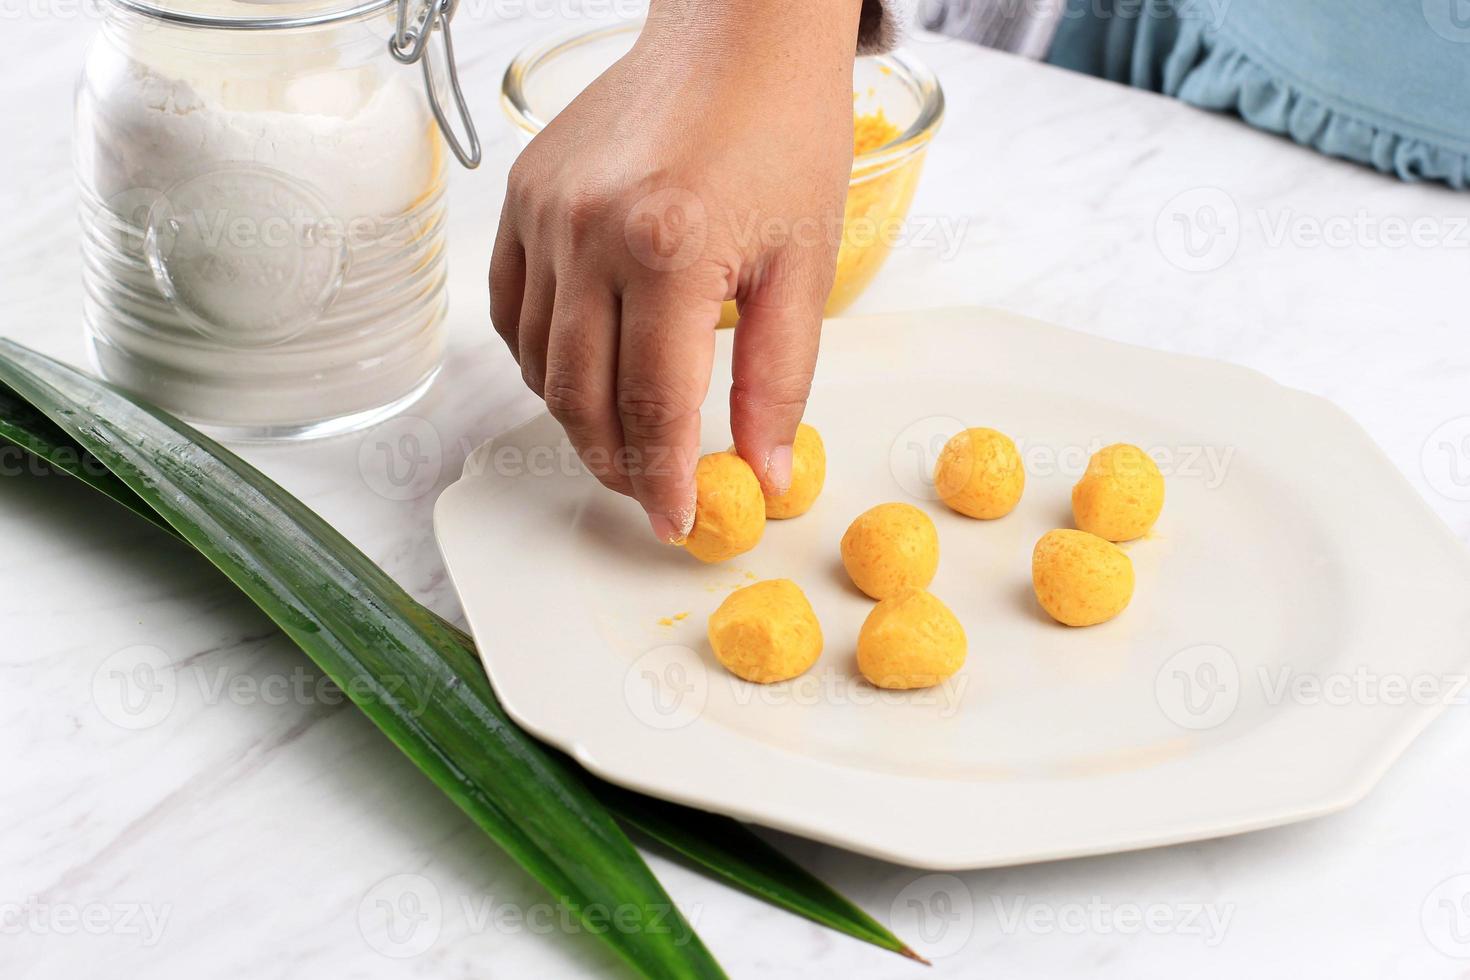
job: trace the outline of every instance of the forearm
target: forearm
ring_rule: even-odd
[[[648,21],[659,29],[677,29],[692,35],[723,37],[745,43],[746,39],[758,39],[783,48],[809,48],[813,44],[832,43],[846,55],[855,51],[865,54],[888,51],[899,43],[912,17],[914,0],[812,0],[794,3],[789,0],[651,0]]]
[[[809,0],[800,3],[789,0],[651,0],[644,35],[680,38],[701,56],[710,57],[718,52],[718,61],[704,64],[705,69],[748,70],[750,59],[766,64],[783,57],[822,60],[851,57],[858,43],[859,29],[867,0]]]
[[[842,138],[839,133],[850,132],[851,79],[863,0],[652,0],[646,25],[627,62],[640,77],[659,80],[640,95],[647,111],[665,110],[668,118],[688,133],[701,132],[706,149],[712,151],[729,138],[739,141],[741,133],[771,130],[768,124],[786,105],[824,106],[822,113],[805,113],[807,124],[798,138],[805,143]],[[776,134],[794,140],[797,133]],[[769,162],[779,167],[779,153]]]

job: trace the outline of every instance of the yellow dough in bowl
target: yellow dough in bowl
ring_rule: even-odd
[[[988,428],[970,428],[951,438],[942,449],[935,469],[935,487],[940,497],[951,509],[970,517],[989,520],[1003,517],[1014,509],[1021,498],[1025,482],[1025,470],[1015,443],[1001,432]]]
[[[935,686],[952,675],[965,663],[967,642],[963,627],[951,611],[935,596],[921,589],[910,589],[879,602],[868,616],[859,633],[857,659],[859,670],[870,683],[881,688],[903,690]]]
[[[794,582],[785,578],[759,582],[735,591],[724,600],[708,621],[708,636],[717,659],[730,672],[748,681],[765,684],[786,680],[802,674],[816,662],[822,650],[823,640],[819,622],[806,596]]]
[[[766,517],[772,519],[787,519],[802,515],[810,509],[823,489],[826,472],[826,457],[824,444],[816,429],[802,422],[799,427],[793,446],[792,480],[787,492],[778,496],[766,496]]]
[[[1078,528],[1114,542],[1133,540],[1147,534],[1156,521],[1163,507],[1165,490],[1163,477],[1154,461],[1138,447],[1126,444],[1115,444],[1102,449],[1093,455],[1082,478],[1072,489],[1073,517]]]
[[[869,597],[882,600],[909,589],[928,587],[936,574],[939,558],[939,544],[937,530],[928,515],[918,508],[906,503],[885,503],[869,509],[852,522],[841,540],[840,548],[843,564],[854,584]]]
[[[1129,604],[1134,590],[1134,570],[1129,556],[1112,543],[1085,531],[1060,529],[1048,532],[1038,541],[1033,554],[1033,585],[1038,602],[1052,618],[1066,625],[1079,627],[1099,624],[1115,617]]]
[[[761,540],[765,525],[765,501],[758,479],[748,464],[735,453],[729,451],[704,455],[698,462],[695,473],[697,489],[696,512],[692,528],[684,543],[686,550],[701,562],[712,563],[721,562],[749,551]]]

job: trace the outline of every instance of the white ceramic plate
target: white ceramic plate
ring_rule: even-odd
[[[1470,559],[1358,426],[1335,406],[1238,367],[1120,345],[994,311],[950,310],[830,322],[807,419],[823,433],[829,456],[828,485],[812,513],[770,525],[755,552],[713,568],[652,540],[640,510],[579,471],[556,423],[544,416],[482,448],[437,505],[438,538],[496,689],[516,721],[605,778],[642,791],[914,866],[952,870],[1082,855],[1225,835],[1320,815],[1355,803],[1458,688],[1470,657]],[[943,558],[932,590],[956,611],[969,633],[969,662],[947,687],[927,692],[879,693],[857,678],[852,651],[870,602],[847,583],[836,554],[840,535],[858,512],[885,500],[913,500],[938,522]],[[1129,440],[1155,452],[1167,477],[1167,506],[1152,537],[1126,546],[1136,568],[1137,595],[1122,617],[1100,627],[1072,630],[1050,622],[1033,602],[1028,569],[1033,542],[1049,528],[1070,526],[1070,488],[1095,447]],[[704,634],[706,618],[732,589],[763,577],[793,577],[806,591],[822,621],[827,647],[816,667],[798,680],[763,688],[731,678],[716,665]],[[927,474],[942,441],[963,424],[995,426],[1018,440],[1029,472],[1025,496],[1015,513],[994,523],[966,520],[933,501]],[[703,429],[708,450],[729,444],[725,396],[731,338],[726,332]]]

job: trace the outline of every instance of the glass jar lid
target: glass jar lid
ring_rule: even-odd
[[[314,27],[362,18],[395,8],[395,23],[387,44],[390,55],[405,65],[420,64],[430,106],[440,130],[454,155],[466,168],[475,169],[482,160],[481,146],[459,81],[450,24],[459,0],[106,0],[113,5],[137,15],[183,27],[219,30],[288,30]],[[441,38],[442,69],[437,70],[427,48],[435,33]],[[450,102],[463,134],[457,131],[444,102]]]
[[[399,0],[109,0],[112,4],[137,14],[179,25],[219,29],[260,30],[302,28],[355,19],[385,10]]]

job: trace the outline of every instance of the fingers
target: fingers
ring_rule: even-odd
[[[533,261],[526,275],[523,302],[518,320],[516,356],[520,364],[522,377],[527,387],[539,397],[544,397],[544,385],[547,366],[547,348],[556,299],[556,278],[548,267]]]
[[[714,351],[714,326],[718,322],[721,299],[698,299],[669,289],[667,280],[659,278],[629,283],[622,300],[616,401],[635,495],[647,513],[655,535],[666,541],[679,541],[691,531],[695,510],[694,470],[699,456],[700,428],[699,409],[708,390]]]
[[[556,276],[538,262],[529,274],[525,249],[513,227],[509,205],[504,211],[490,262],[491,321],[519,364],[525,384],[546,402],[549,413],[561,423],[584,465],[606,486],[620,493],[632,494],[632,485],[622,458],[622,435],[616,405],[619,306],[617,298],[608,293],[586,298],[570,287],[559,290]]]
[[[803,416],[818,355],[822,310],[822,293],[798,283],[781,284],[779,280],[757,290],[743,305],[734,340],[731,398],[731,427],[737,451],[752,467],[769,493],[781,494],[790,488],[794,438]]]
[[[496,331],[506,343],[513,357],[519,357],[518,328],[523,299],[526,264],[525,251],[513,227],[509,201],[502,211],[500,224],[493,250],[489,277],[491,318]]]
[[[595,296],[580,296],[565,287],[557,295],[550,325],[543,396],[550,414],[561,423],[584,465],[608,488],[629,495],[634,489],[622,453],[623,435],[617,407],[617,366],[619,339],[619,300],[609,292],[600,292]]]

